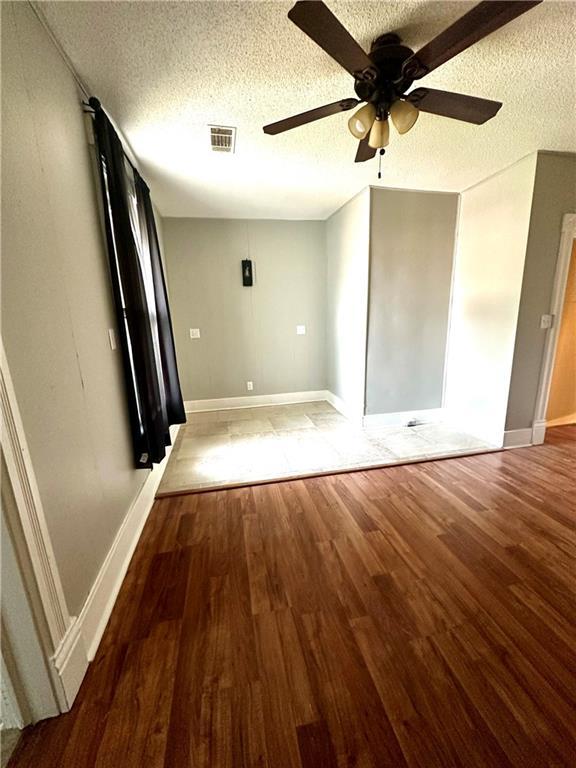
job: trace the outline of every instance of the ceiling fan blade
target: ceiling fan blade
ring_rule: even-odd
[[[263,127],[264,134],[274,135],[317,120],[344,111],[350,110],[360,102],[356,99],[350,98],[328,104],[287,118]]]
[[[357,75],[368,69],[368,77],[376,74],[373,63],[366,53],[324,3],[317,0],[299,0],[288,13],[288,17],[306,34],[313,40],[327,53],[352,75]]]
[[[404,74],[413,79],[419,79],[472,45],[542,2],[542,0],[483,0],[417,52],[404,64]]]
[[[404,97],[421,111],[472,123],[479,125],[494,117],[501,107],[503,103],[494,101],[446,91],[426,88],[418,88]]]
[[[358,147],[354,163],[363,162],[373,158],[376,154],[377,150],[369,146],[368,141],[368,136],[360,141]]]

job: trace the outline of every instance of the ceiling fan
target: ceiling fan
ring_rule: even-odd
[[[416,52],[403,44],[398,34],[385,33],[373,41],[369,54],[364,51],[324,3],[318,0],[299,0],[288,13],[288,18],[353,76],[357,98],[343,99],[264,126],[264,133],[274,135],[334,114],[352,109],[361,102],[366,102],[348,121],[349,131],[360,141],[354,162],[362,162],[372,158],[380,148],[381,155],[389,142],[389,116],[397,131],[402,135],[411,129],[422,111],[479,125],[494,117],[502,105],[498,102],[457,93],[421,87],[407,93],[412,84],[480,40],[540,3],[543,0],[484,0]]]

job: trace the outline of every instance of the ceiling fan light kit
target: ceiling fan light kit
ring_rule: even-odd
[[[382,119],[380,118],[376,118],[373,123],[368,140],[368,145],[373,149],[380,149],[388,146],[389,140],[389,123],[387,118]]]
[[[370,102],[360,108],[348,121],[348,127],[351,134],[356,138],[360,140],[365,138],[368,134],[376,118],[376,107]]]
[[[368,55],[321,0],[298,0],[288,14],[289,19],[353,76],[357,98],[344,99],[265,126],[263,130],[268,134],[276,134],[355,107],[359,102],[366,102],[348,121],[348,129],[359,142],[355,162],[363,162],[374,157],[376,152],[389,144],[389,115],[399,135],[408,132],[415,124],[420,112],[426,112],[479,125],[494,117],[502,105],[498,102],[457,93],[421,87],[409,92],[414,81],[425,76],[469,47],[542,2],[542,0],[483,0],[446,29],[416,52],[404,44],[396,33],[387,33],[375,38]]]
[[[407,101],[402,100],[398,100],[390,106],[390,117],[398,134],[406,134],[415,124],[419,115],[419,111],[414,105]]]

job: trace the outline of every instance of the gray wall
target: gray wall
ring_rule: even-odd
[[[525,264],[522,287],[506,420],[506,430],[530,428],[533,420],[546,336],[546,331],[539,329],[540,315],[549,313],[561,232],[563,214],[576,212],[576,154],[539,152],[537,162]]]
[[[369,228],[370,202],[369,189],[365,189],[332,215],[326,222],[327,276],[326,344],[327,352],[327,377],[328,389],[339,398],[341,409],[350,417],[361,417],[364,411],[366,334],[369,249]]]
[[[325,389],[325,277],[324,222],[164,218],[164,237],[172,316],[181,384],[185,401]],[[240,260],[249,257],[254,262],[255,282],[254,287],[242,287]],[[189,335],[189,328],[200,328],[202,338],[191,340]],[[296,336],[296,325],[306,325],[306,336]],[[246,384],[249,380],[254,382],[253,392],[247,392]]]
[[[441,407],[442,400],[455,233],[458,208],[458,195],[452,194],[403,191],[371,188],[370,261],[366,389],[366,414],[388,413]]]
[[[79,611],[119,527],[148,472],[133,470],[119,352],[110,350],[107,328],[116,326],[98,215],[94,184],[79,95],[73,79],[28,3],[2,3],[2,331],[3,339],[66,599],[72,615]]]

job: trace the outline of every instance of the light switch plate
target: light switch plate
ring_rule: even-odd
[[[197,339],[201,336],[199,328],[190,328],[190,338],[193,339]]]
[[[544,314],[541,316],[540,325],[540,329],[549,329],[553,327],[554,321],[554,314]]]
[[[296,328],[296,334],[299,335],[306,335],[306,326],[304,325],[297,325]]]

